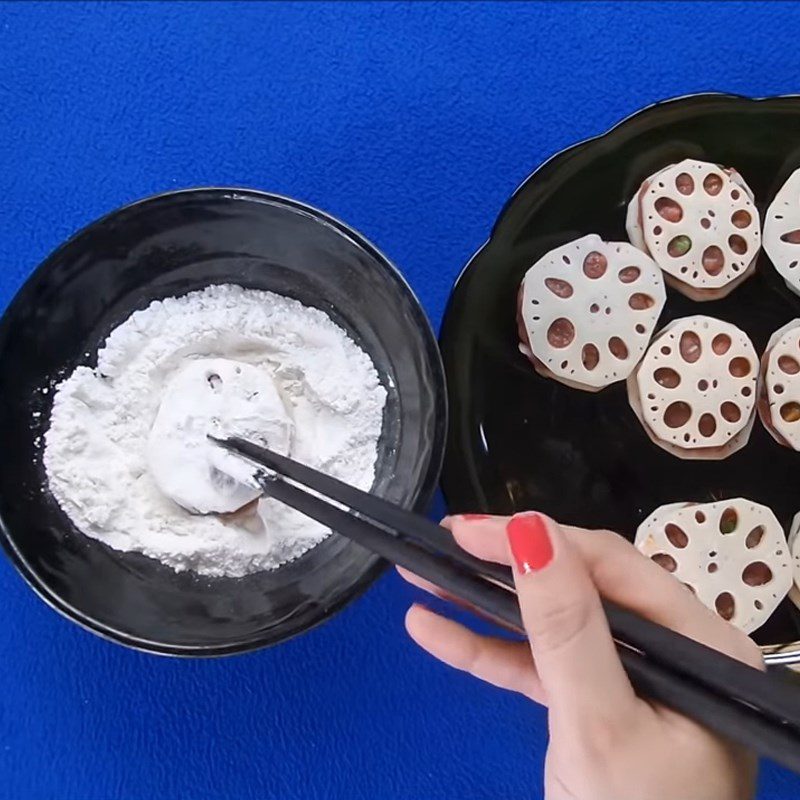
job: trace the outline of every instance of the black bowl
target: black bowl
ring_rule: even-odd
[[[657,104],[630,117],[607,133],[556,155],[534,172],[506,203],[486,244],[475,254],[459,278],[447,308],[440,341],[450,392],[450,426],[442,484],[452,510],[508,512],[535,507],[567,523],[593,528],[607,527],[632,537],[639,523],[656,507],[667,502],[747,497],[772,507],[786,529],[800,505],[795,476],[800,468],[800,454],[778,445],[757,420],[748,446],[722,462],[682,461],[652,444],[628,405],[625,383],[616,384],[595,395],[571,389],[537,375],[519,350],[516,329],[516,293],[524,272],[547,250],[590,232],[609,240],[626,240],[625,206],[644,179],[659,168],[689,157],[736,167],[754,191],[761,214],[790,173],[800,165],[800,98],[775,98],[758,101],[726,95],[700,95]],[[691,314],[708,314],[731,322],[746,330],[761,354],[771,333],[800,314],[800,298],[789,291],[762,251],[755,276],[722,301],[695,303],[670,289],[660,325]],[[769,661],[800,662],[800,612],[787,599],[754,638],[771,647]]]
[[[249,650],[278,642],[306,630],[337,611],[370,585],[385,565],[375,555],[335,534],[296,560],[276,570],[237,578],[205,578],[189,572],[179,574],[144,555],[118,552],[78,532],[46,489],[40,441],[48,425],[53,386],[78,364],[94,364],[84,353],[94,353],[113,327],[155,299],[179,295],[212,284],[228,283],[285,294],[326,312],[370,354],[388,392],[374,491],[408,508],[424,509],[438,481],[446,424],[446,402],[442,368],[434,336],[415,295],[391,263],[358,233],[319,211],[292,200],[250,190],[211,188],[176,192],[153,197],[118,210],[82,230],[48,258],[20,290],[0,322],[0,437],[3,443],[3,468],[0,474],[0,529],[5,550],[28,583],[54,608],[98,634],[147,651],[179,655],[218,655]]]

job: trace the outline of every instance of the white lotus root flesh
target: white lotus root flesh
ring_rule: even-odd
[[[550,251],[528,270],[519,288],[517,317],[521,351],[532,361],[537,372],[580,390],[595,391],[627,377],[641,358],[652,335],[665,301],[665,289],[661,272],[648,256],[628,243],[604,242],[598,235],[590,234]]]
[[[770,339],[761,361],[761,379],[758,407],[759,414],[764,425],[777,442],[796,451],[800,451],[800,319],[796,319],[774,333]]]
[[[629,203],[626,224],[630,242],[649,253],[664,271],[669,285],[696,301],[714,300],[725,296],[754,272],[761,241],[760,221],[751,190],[737,171],[699,160],[687,159],[657,172],[646,180]]]
[[[788,541],[793,567],[793,584],[789,593],[789,599],[800,609],[800,512],[794,516],[791,526]]]
[[[792,562],[787,542],[780,524],[769,508],[744,498],[702,504],[678,503],[659,507],[640,525],[634,542],[638,549],[692,590],[703,603],[723,618],[749,633],[763,625],[792,587]]]
[[[800,294],[800,169],[797,169],[789,178],[776,195],[766,212],[764,227],[764,248],[779,274],[783,277],[787,285],[793,292]]]
[[[258,484],[253,480],[253,466],[209,441],[208,434],[220,437],[239,435],[288,456],[294,432],[294,423],[270,375],[264,370],[249,364],[222,358],[192,359],[171,377],[167,384],[148,439],[147,458],[153,480],[164,495],[193,513],[235,512],[262,494]]]
[[[698,315],[673,321],[657,334],[642,361],[628,380],[629,402],[651,440],[667,451],[683,459],[721,460],[746,444],[754,423],[757,394],[758,360],[753,345],[745,333],[733,325],[707,316]]]

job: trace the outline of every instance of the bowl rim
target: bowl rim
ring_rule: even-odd
[[[442,317],[439,339],[440,349],[453,309],[453,299],[456,291],[483,252],[491,243],[514,203],[530,182],[538,178],[540,173],[550,168],[561,159],[593,142],[601,140],[632,122],[663,107],[678,104],[717,100],[725,100],[737,102],[743,105],[759,104],[784,100],[800,103],[800,93],[793,93],[753,97],[736,93],[716,91],[701,91],[666,98],[652,102],[626,115],[601,132],[581,139],[553,153],[530,171],[503,203],[484,242],[470,256],[452,284]],[[759,646],[767,666],[787,666],[800,673],[800,640],[788,643]],[[447,505],[447,493],[442,485],[442,493]],[[450,433],[448,428],[448,443]]]
[[[444,458],[449,412],[446,377],[435,331],[419,298],[397,266],[365,236],[336,217],[312,205],[284,195],[244,186],[200,185],[156,193],[122,205],[81,226],[40,261],[17,290],[0,317],[0,341],[9,331],[10,319],[18,303],[25,302],[25,290],[38,275],[49,268],[49,264],[93,228],[142,205],[175,197],[207,194],[220,195],[223,199],[253,201],[289,208],[331,228],[361,249],[382,266],[385,273],[411,300],[413,319],[426,343],[425,349],[434,378],[436,392],[432,412],[432,434],[427,466],[410,502],[415,510],[422,512],[427,510],[438,487]],[[44,584],[19,550],[4,518],[0,514],[0,545],[17,572],[41,600],[63,617],[100,638],[143,653],[180,658],[213,658],[247,653],[291,640],[312,630],[336,615],[365,592],[389,566],[388,562],[373,554],[361,576],[335,602],[314,615],[303,628],[274,639],[268,632],[232,644],[218,645],[177,645],[135,636],[100,622],[67,602]]]

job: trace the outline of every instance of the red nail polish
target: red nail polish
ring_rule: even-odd
[[[467,521],[478,521],[490,519],[490,515],[473,513],[474,514],[463,514],[459,515],[460,519]]]
[[[506,531],[512,553],[519,573],[526,574],[541,570],[549,564],[553,557],[553,549],[545,519],[540,514],[525,514],[514,516],[508,523]]]

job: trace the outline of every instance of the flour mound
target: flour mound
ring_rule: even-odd
[[[97,354],[97,368],[80,366],[56,388],[43,458],[51,493],[80,531],[118,550],[144,553],[179,571],[189,569],[208,576],[237,576],[274,568],[297,557],[324,539],[331,531],[282,505],[267,499],[233,514],[192,514],[163,492],[155,476],[153,452],[147,445],[172,382],[199,376],[207,359],[224,360],[219,367],[226,375],[238,366],[261,385],[275,388],[287,418],[266,423],[271,412],[262,408],[239,432],[258,427],[262,436],[294,458],[366,491],[373,483],[386,394],[371,359],[324,312],[272,293],[223,285],[152,303],[115,328]],[[208,454],[210,466],[231,477],[231,487],[253,499],[243,476],[224,454]],[[171,421],[176,424],[198,415],[180,406]],[[240,495],[217,509],[239,508]],[[211,424],[211,416],[206,408],[199,416]],[[199,510],[198,498],[182,498]],[[288,431],[290,440],[284,449],[281,438]]]

